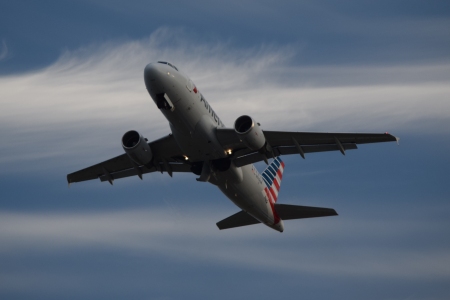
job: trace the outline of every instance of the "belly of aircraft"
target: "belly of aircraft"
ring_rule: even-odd
[[[264,186],[260,184],[252,170],[252,165],[242,167],[244,178],[242,182],[233,184],[225,182],[218,175],[219,182],[217,185],[219,188],[234,204],[254,217],[259,221],[270,226],[274,224],[274,218],[270,203],[263,193]]]
[[[217,125],[207,112],[203,110],[203,107],[197,103],[199,95],[189,95],[185,93],[181,93],[182,97],[178,99],[180,94],[174,95],[171,88],[165,90],[169,95],[178,98],[176,103],[174,111],[165,111],[163,112],[169,122],[173,135],[179,146],[188,158],[190,162],[209,161],[227,157],[227,155],[215,136],[215,130]],[[256,170],[252,165],[242,167],[244,179],[239,183],[228,182],[227,177],[221,176],[220,172],[216,173],[211,181],[234,203],[240,208],[248,213],[264,224],[271,226],[274,224],[274,217],[273,212],[267,198],[263,195],[264,183],[257,180]]]

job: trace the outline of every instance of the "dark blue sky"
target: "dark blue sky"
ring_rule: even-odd
[[[144,1],[10,1],[2,3],[0,14],[0,35],[10,50],[9,59],[2,62],[1,74],[45,66],[53,62],[65,49],[75,49],[94,43],[145,38],[156,29],[165,26],[185,29],[191,39],[205,41],[230,41],[232,47],[243,48],[264,44],[278,45],[291,45],[301,50],[295,62],[305,65],[343,65],[368,64],[397,65],[448,62],[450,50],[449,29],[450,4],[446,1],[339,1],[286,1],[274,3],[270,1],[229,1],[221,3],[202,1],[155,3]]]
[[[282,1],[232,1],[217,3],[202,1],[153,3],[146,1],[9,1],[0,4],[0,207],[0,299],[76,299],[147,298],[154,299],[243,298],[328,299],[447,299],[450,292],[450,212],[448,174],[450,163],[450,9],[449,1]],[[96,181],[76,184],[67,189],[66,174],[122,153],[120,138],[126,130],[137,129],[152,141],[169,132],[168,125],[145,91],[142,74],[146,62],[167,59],[190,76],[225,123],[230,126],[241,114],[251,114],[266,130],[390,132],[401,138],[399,147],[393,143],[361,146],[344,157],[339,152],[307,155],[306,161],[297,156],[283,157],[286,167],[279,198],[280,203],[332,207],[340,214],[335,217],[285,222],[285,232],[281,234],[261,225],[219,232],[214,223],[239,210],[212,185],[197,183],[193,174],[155,174],[115,181],[114,186]]]

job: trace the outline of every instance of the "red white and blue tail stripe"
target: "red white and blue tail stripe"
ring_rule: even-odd
[[[285,164],[280,157],[276,157],[273,161],[264,171],[262,174],[263,179],[267,187],[265,190],[268,197],[271,203],[275,203],[277,200],[280,187]]]

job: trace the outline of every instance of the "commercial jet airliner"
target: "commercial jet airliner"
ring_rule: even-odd
[[[387,133],[326,133],[270,131],[262,130],[259,123],[246,114],[237,118],[233,128],[227,128],[196,86],[189,78],[171,63],[161,61],[146,65],[144,72],[144,79],[147,90],[157,107],[169,122],[171,133],[157,140],[150,142],[135,130],[127,131],[122,138],[123,154],[95,165],[67,175],[68,184],[98,178],[112,185],[114,180],[131,176],[138,176],[142,179],[143,174],[155,172],[166,172],[171,176],[177,172],[192,172],[198,176],[197,181],[210,183],[217,186],[241,211],[217,223],[219,230],[261,223],[280,232],[284,230],[283,220],[330,216],[337,215],[335,209],[282,204],[276,203],[285,165],[280,155],[298,154],[304,159],[309,152],[340,151],[344,156],[346,150],[357,149],[357,144],[397,141],[396,137]],[[252,164],[263,160],[268,166],[261,175]]]

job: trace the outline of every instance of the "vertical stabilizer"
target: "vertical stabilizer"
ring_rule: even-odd
[[[268,167],[263,171],[262,176],[270,194],[272,202],[275,203],[277,200],[280,187],[285,164],[280,157],[276,157]]]

